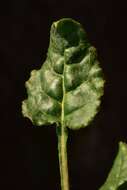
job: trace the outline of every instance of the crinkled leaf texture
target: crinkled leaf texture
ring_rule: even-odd
[[[77,22],[69,18],[65,18],[53,23],[51,27],[50,38],[50,42],[46,59],[40,70],[33,70],[31,73],[30,79],[26,82],[26,86],[28,95],[28,99],[23,102],[22,110],[24,116],[29,118],[34,124],[39,126],[43,125],[57,123],[55,124],[60,125],[62,119],[63,125],[72,129],[76,129],[87,126],[90,121],[92,120],[95,115],[100,104],[100,98],[103,94],[103,90],[104,82],[102,75],[102,70],[97,59],[97,55],[96,50],[88,41],[86,34],[81,25]]]
[[[118,154],[114,162],[113,166],[105,183],[100,189],[101,190],[120,190],[122,187],[122,190],[127,190],[126,186],[127,185],[123,186],[127,180],[127,144],[126,144],[122,142],[120,142],[119,145],[119,149]]]

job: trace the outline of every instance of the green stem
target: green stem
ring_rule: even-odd
[[[69,190],[69,184],[68,169],[67,153],[67,140],[68,136],[67,129],[62,126],[61,127],[59,130],[61,131],[57,132],[58,136],[58,146],[59,162],[60,169],[61,183],[61,190]]]
[[[60,169],[61,183],[61,190],[69,190],[69,181],[68,168],[67,151],[67,144],[68,134],[67,127],[65,127],[64,120],[64,106],[65,92],[66,92],[65,88],[64,79],[64,74],[66,65],[64,62],[63,74],[62,79],[63,95],[63,99],[61,105],[61,126],[57,128],[58,142],[58,146],[59,162]]]

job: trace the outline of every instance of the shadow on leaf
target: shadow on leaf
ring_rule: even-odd
[[[125,182],[125,183],[121,185],[118,189],[119,190],[127,190],[127,182]]]

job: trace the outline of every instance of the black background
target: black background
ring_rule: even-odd
[[[50,27],[53,21],[57,20],[64,17],[70,17],[80,22],[84,27],[88,34],[90,42],[98,49],[99,58],[104,72],[106,81],[105,90],[105,94],[102,100],[101,110],[90,127],[77,131],[69,131],[68,147],[69,167],[71,190],[97,190],[103,183],[110,169],[117,151],[119,140],[126,141],[127,137],[126,110],[126,103],[127,91],[126,84],[127,80],[126,71],[127,67],[126,54],[127,44],[126,37],[127,33],[126,28],[127,23],[126,6],[124,1],[109,0],[105,1],[99,0],[80,0],[76,1],[40,0],[33,1],[27,0],[4,0],[0,5],[0,117],[0,190],[9,189],[24,190],[28,189],[35,190],[60,190],[60,183],[58,162],[57,153],[57,139],[54,126],[44,127],[36,127],[28,120],[22,117],[21,110],[21,101],[27,97],[24,82],[29,79],[29,74],[32,69],[38,69],[45,59],[49,41],[49,37]]]

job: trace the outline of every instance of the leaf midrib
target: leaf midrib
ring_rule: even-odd
[[[61,127],[64,127],[64,108],[65,94],[65,83],[64,79],[65,67],[65,59],[64,61],[63,73],[62,78],[62,82],[63,96],[61,106]]]

